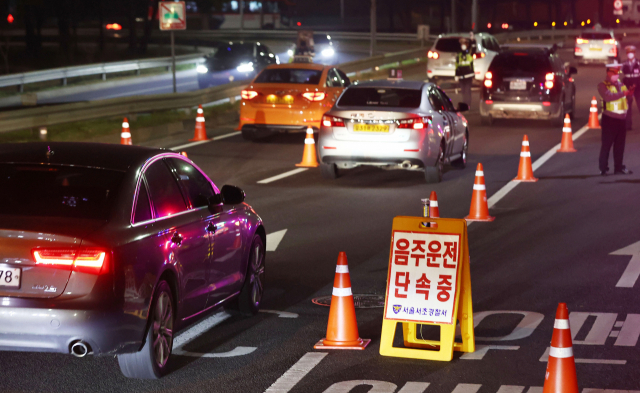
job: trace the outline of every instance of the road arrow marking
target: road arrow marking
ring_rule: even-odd
[[[284,229],[270,234],[267,234],[266,241],[266,251],[275,251],[285,235],[288,229]]]
[[[613,252],[609,255],[631,255],[632,257],[628,265],[620,279],[616,285],[616,287],[633,288],[637,280],[640,275],[640,241],[639,241],[628,246]]]

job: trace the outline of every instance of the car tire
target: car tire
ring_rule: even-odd
[[[339,174],[337,166],[335,163],[327,164],[321,163],[320,165],[321,173],[322,177],[328,179],[334,179],[338,178]]]
[[[469,140],[468,131],[465,131],[463,146],[461,153],[461,157],[451,162],[451,165],[455,167],[460,169],[464,169],[466,166]]]
[[[265,265],[265,246],[260,236],[257,233],[252,240],[247,267],[247,273],[243,287],[237,299],[237,310],[242,314],[248,316],[257,314],[260,308],[264,291]]]
[[[493,124],[493,117],[490,115],[485,116],[481,115],[481,125],[484,126],[492,126]]]
[[[163,279],[157,286],[152,304],[144,347],[138,352],[117,355],[118,363],[123,374],[127,377],[141,379],[158,379],[167,374],[170,366],[170,358],[173,342],[173,334],[175,322],[175,308],[171,286]]]
[[[565,114],[564,99],[563,100],[562,98],[560,111],[558,117],[551,119],[551,123],[553,127],[563,127],[564,123]]]
[[[442,181],[443,174],[444,168],[444,149],[441,143],[439,150],[438,157],[434,166],[425,166],[425,179],[428,184],[438,183]]]

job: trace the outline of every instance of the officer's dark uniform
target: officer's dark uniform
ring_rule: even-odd
[[[635,97],[637,107],[640,111],[640,61],[634,57],[625,61],[622,66],[623,80],[624,85],[628,88],[635,85],[637,88],[633,95],[627,96],[628,110],[626,120],[626,130],[632,130],[632,105]],[[625,48],[627,53],[635,53],[636,48],[633,46],[628,46]]]
[[[456,57],[456,65],[455,76],[458,78],[463,97],[462,101],[471,107],[471,89],[473,80],[475,76],[474,70],[473,59],[471,52],[471,46],[469,40],[465,39],[460,39],[461,44],[464,42],[467,46],[466,50],[461,50]]]

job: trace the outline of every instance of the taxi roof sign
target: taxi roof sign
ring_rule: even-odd
[[[160,27],[161,30],[186,30],[186,8],[184,0],[175,2],[171,1],[162,1],[159,3]]]

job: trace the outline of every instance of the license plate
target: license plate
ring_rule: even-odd
[[[388,133],[389,131],[389,126],[387,125],[371,124],[355,124],[353,130],[355,132],[371,132]]]
[[[0,267],[0,287],[20,288],[21,274],[21,268],[6,268]]]
[[[590,51],[602,51],[602,48],[598,47],[592,47],[591,46]]]
[[[265,100],[267,104],[289,105],[293,104],[294,100],[293,96],[289,95],[284,96],[268,95]]]
[[[510,84],[510,90],[526,90],[526,86],[527,82],[523,80],[518,80],[514,81],[511,81]]]

